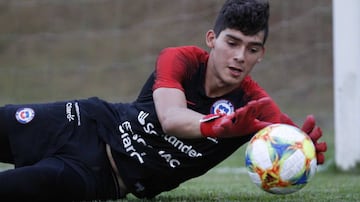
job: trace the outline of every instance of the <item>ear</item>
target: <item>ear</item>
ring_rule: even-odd
[[[209,48],[213,48],[215,43],[216,37],[216,35],[214,31],[213,30],[209,30],[206,34],[206,43]]]

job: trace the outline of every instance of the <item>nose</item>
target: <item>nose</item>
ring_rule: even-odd
[[[245,48],[246,47],[242,46],[238,48],[237,48],[234,53],[234,59],[236,62],[243,63],[245,60]]]

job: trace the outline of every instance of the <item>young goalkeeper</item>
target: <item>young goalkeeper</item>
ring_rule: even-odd
[[[218,14],[214,27],[206,33],[206,44],[209,48],[209,52],[198,47],[190,46],[165,48],[159,55],[154,71],[144,85],[137,99],[130,103],[110,103],[95,97],[87,99],[35,104],[9,105],[0,108],[0,161],[15,164],[15,168],[0,173],[0,198],[16,200],[30,199],[35,200],[112,200],[125,197],[129,192],[140,198],[152,198],[161,193],[176,188],[183,182],[202,175],[225,159],[248,141],[260,129],[272,123],[285,123],[296,125],[279,108],[269,96],[249,75],[254,66],[263,59],[265,51],[264,45],[268,34],[269,3],[261,0],[227,0]],[[316,147],[318,164],[324,163],[325,142],[317,143],[322,134],[313,116],[307,116],[302,129],[311,136]]]

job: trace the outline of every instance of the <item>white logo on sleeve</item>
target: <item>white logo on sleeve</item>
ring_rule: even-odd
[[[26,124],[33,120],[34,116],[35,118],[35,113],[33,109],[31,108],[19,108],[16,112],[15,116],[18,122],[24,124]]]

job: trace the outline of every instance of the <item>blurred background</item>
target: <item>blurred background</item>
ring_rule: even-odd
[[[0,0],[0,104],[45,102],[96,96],[112,102],[127,102],[135,99],[148,75],[153,71],[156,58],[160,50],[168,46],[195,45],[205,48],[205,34],[212,26],[216,15],[224,1],[220,0],[179,0],[175,1],[161,0],[30,0]],[[266,57],[252,73],[253,77],[264,87],[286,113],[292,117],[297,124],[302,124],[306,115],[313,113],[328,137],[333,137],[333,72],[332,49],[332,1],[322,0],[304,0],[300,1],[278,0],[270,0],[270,33],[266,46]]]

